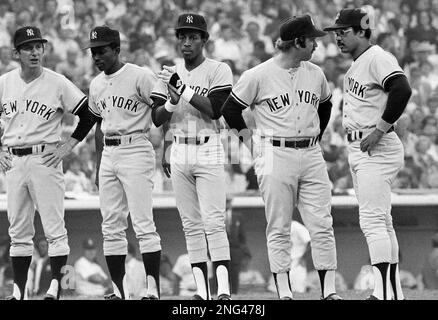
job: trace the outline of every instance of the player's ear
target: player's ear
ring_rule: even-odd
[[[12,56],[15,60],[19,60],[19,51],[15,48],[13,48],[12,51]]]

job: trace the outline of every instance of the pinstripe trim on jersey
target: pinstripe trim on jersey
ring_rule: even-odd
[[[393,77],[397,75],[404,75],[404,72],[399,70],[395,71],[391,73],[384,78],[382,82],[382,87],[385,88],[385,85],[388,80]]]
[[[100,118],[102,118],[102,115],[97,113],[96,112],[92,110],[91,106],[88,107],[90,108],[88,108],[91,113],[96,116]]]
[[[214,87],[209,90],[208,95],[213,92],[218,91],[219,91],[227,89],[231,89],[232,87],[232,85],[230,84],[226,84],[228,85],[224,85],[216,86]]]
[[[234,98],[237,103],[240,104],[243,109],[247,108],[248,107],[250,106],[242,100],[237,97],[232,91],[231,94],[232,98]]]
[[[72,112],[75,116],[82,107],[88,100],[87,96],[84,96],[72,111]]]
[[[168,98],[166,94],[164,94],[156,92],[152,92],[150,96],[152,98],[160,98],[165,100],[169,99]]]
[[[322,100],[320,100],[320,104],[325,102],[331,99],[332,95],[331,93],[326,99]]]

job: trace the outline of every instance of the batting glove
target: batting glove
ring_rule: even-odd
[[[186,101],[189,102],[192,98],[195,92],[186,85],[184,84],[183,83],[178,74],[176,71],[176,67],[173,67],[163,66],[163,70],[158,73],[158,77],[167,84],[175,88],[176,89],[176,93]]]

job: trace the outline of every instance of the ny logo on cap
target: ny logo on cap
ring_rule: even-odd
[[[188,17],[187,15],[186,22],[187,23],[193,23],[193,17],[194,16],[190,15]]]
[[[34,32],[33,29],[26,29],[26,33],[28,37],[33,36],[34,36]]]
[[[312,17],[310,17],[311,22],[314,27],[315,25],[314,21]]]
[[[94,39],[92,40],[97,39],[97,31],[93,31],[91,34],[91,39]]]

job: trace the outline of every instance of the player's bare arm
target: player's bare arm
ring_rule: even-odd
[[[164,141],[163,151],[162,158],[162,164],[163,170],[165,174],[169,179],[171,174],[170,156],[171,146],[173,142],[172,137],[173,139],[172,133],[169,129],[169,123],[167,120],[162,126]]]
[[[375,130],[361,141],[360,147],[362,152],[368,152],[369,156],[371,151],[380,140],[385,133],[389,130],[398,119],[404,111],[412,93],[410,86],[405,75],[400,75],[394,77],[387,82],[385,90],[388,92],[388,100],[387,105],[381,119],[377,125]]]

